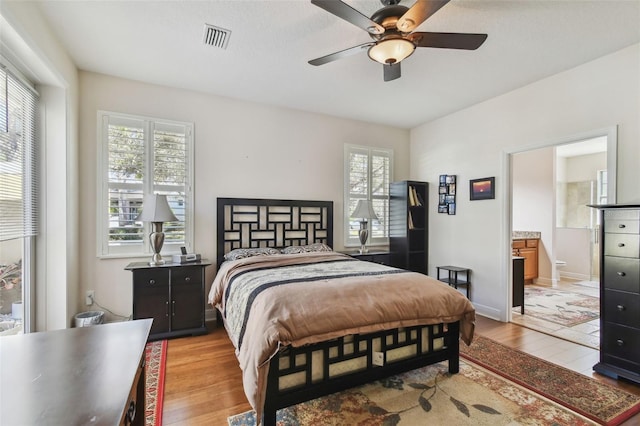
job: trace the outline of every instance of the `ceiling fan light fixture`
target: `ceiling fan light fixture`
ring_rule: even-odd
[[[392,38],[384,40],[378,42],[368,50],[368,54],[371,59],[383,64],[389,64],[398,63],[409,56],[414,52],[415,46],[411,41],[401,38]]]

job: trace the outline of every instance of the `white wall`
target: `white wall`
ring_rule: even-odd
[[[596,154],[591,154],[572,157],[567,158],[566,163],[566,175],[564,181],[567,182],[580,182],[584,181],[597,180],[597,172],[600,170],[607,170],[607,153],[594,153]]]
[[[517,231],[536,231],[542,233],[538,248],[538,277],[535,282],[544,285],[552,285],[556,278],[555,268],[551,267],[554,256],[553,251],[554,244],[555,216],[555,154],[553,148],[548,147],[514,154],[511,162],[512,184],[512,230]]]
[[[556,228],[556,258],[565,262],[567,264],[558,268],[558,272],[560,276],[579,280],[591,280],[591,260],[592,256],[591,249],[591,235],[592,230],[585,228]]]
[[[139,259],[98,259],[96,255],[96,139],[97,110],[114,111],[195,123],[195,250],[210,260],[215,260],[215,210],[217,197],[244,197],[325,200],[334,201],[334,247],[342,248],[343,182],[343,145],[349,143],[394,149],[394,180],[408,179],[409,131],[378,125],[262,105],[199,93],[157,86],[81,71],[80,159],[81,227],[81,295],[87,289],[94,289],[97,302],[120,315],[130,315],[132,302],[131,273],[123,269],[128,263]],[[207,268],[207,288],[213,279],[215,266]],[[78,309],[87,309],[79,304]]]
[[[622,203],[640,200],[640,119],[640,45],[637,44],[583,65],[418,127],[411,131],[411,178],[435,183],[439,174],[458,174],[457,215],[451,216],[430,214],[430,272],[435,276],[435,265],[452,263],[472,268],[473,302],[479,312],[503,320],[507,320],[509,303],[508,272],[510,261],[510,224],[509,154],[543,146],[597,129],[618,125],[618,181],[617,202]],[[491,201],[469,201],[467,180],[495,175],[497,184],[496,199]],[[437,204],[432,185],[430,200],[432,207]]]

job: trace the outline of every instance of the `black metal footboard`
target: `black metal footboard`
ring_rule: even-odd
[[[288,347],[276,355],[270,363],[265,403],[262,422],[262,426],[276,426],[276,410],[400,373],[443,361],[448,360],[450,373],[454,374],[459,372],[459,322],[445,324],[425,325],[350,336],[301,347]]]

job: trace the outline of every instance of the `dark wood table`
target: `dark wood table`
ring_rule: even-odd
[[[145,347],[152,320],[147,319],[4,337],[0,339],[0,425],[101,425],[144,424],[144,381]],[[132,422],[127,416],[129,411],[136,412]]]

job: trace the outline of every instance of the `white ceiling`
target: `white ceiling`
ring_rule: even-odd
[[[602,136],[575,143],[573,143],[557,146],[555,152],[557,157],[562,157],[566,158],[593,154],[607,152],[607,136]]]
[[[476,51],[420,48],[402,63],[402,78],[391,82],[383,82],[381,65],[370,60],[365,52],[318,67],[308,65],[308,60],[370,41],[366,32],[303,0],[133,1],[75,1],[38,1],[43,14],[80,69],[168,86],[199,91],[222,96],[406,128],[413,127],[618,50],[640,41],[640,0],[531,0],[453,0],[420,26],[417,31],[488,33],[488,40]],[[202,44],[205,23],[231,30],[228,48],[224,50]],[[379,0],[345,0],[350,5],[368,16],[383,6]],[[401,4],[412,6],[414,0],[403,0]]]

